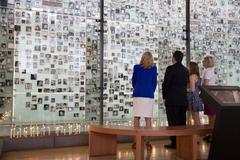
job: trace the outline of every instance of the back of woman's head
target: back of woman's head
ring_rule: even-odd
[[[153,61],[153,57],[151,53],[150,52],[147,52],[143,53],[143,54],[141,58],[140,65],[144,68],[150,68],[154,65]]]
[[[189,63],[189,74],[191,75],[195,74],[199,77],[200,77],[199,68],[197,63],[192,61]]]
[[[213,67],[214,67],[214,60],[212,56],[208,55],[209,56],[204,57],[203,61],[204,65],[204,67],[208,68]]]

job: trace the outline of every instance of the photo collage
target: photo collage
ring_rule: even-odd
[[[0,7],[0,123],[3,122],[10,122],[11,120],[12,101],[13,81],[13,65],[14,45],[14,10],[11,8],[4,7]]]
[[[0,52],[1,56],[0,61],[0,121],[5,111],[12,107],[5,107],[8,101],[10,106],[13,104],[13,121],[18,122],[47,121],[71,121],[80,120],[99,121],[100,89],[100,77],[99,36],[100,0],[16,0],[13,9],[1,7],[0,22]],[[132,90],[131,80],[134,65],[139,63],[142,53],[146,51],[152,52],[158,69],[158,85],[155,96],[154,118],[165,117],[165,107],[163,103],[161,85],[163,80],[166,67],[171,64],[171,53],[177,49],[186,52],[186,2],[181,0],[105,0],[104,7],[105,28],[104,33],[104,87],[104,119],[109,120],[132,120]],[[191,5],[190,21],[191,27],[191,59],[199,63],[203,72],[202,61],[203,57],[208,54],[213,55],[216,61],[216,67],[215,72],[218,77],[216,82],[220,85],[239,85],[240,81],[239,26],[239,4],[234,0],[213,0],[209,1],[201,0],[192,0]],[[183,63],[187,64],[185,58]]]

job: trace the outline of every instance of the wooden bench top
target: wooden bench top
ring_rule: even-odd
[[[96,125],[91,125],[89,128],[89,132],[94,132],[108,134],[121,135],[125,135],[134,136],[138,134],[138,135],[145,136],[174,136],[191,135],[195,134],[200,135],[208,133],[210,133],[213,131],[213,127],[208,125],[190,126],[172,126],[162,127],[144,128],[145,127],[138,128],[122,126],[114,126]]]

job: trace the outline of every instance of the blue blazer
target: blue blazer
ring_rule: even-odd
[[[133,97],[143,97],[154,98],[154,94],[157,84],[157,68],[158,67],[154,66],[150,68],[144,68],[140,65],[139,64],[134,66],[132,79],[133,93]]]

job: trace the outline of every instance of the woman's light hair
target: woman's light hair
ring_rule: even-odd
[[[145,68],[150,68],[154,65],[153,61],[153,57],[151,53],[150,52],[147,52],[143,53],[143,54],[141,58],[140,65],[144,67]]]
[[[214,62],[213,57],[209,55],[209,56],[204,57],[204,60],[202,60],[206,63],[206,67],[210,68],[208,67],[214,67]]]

